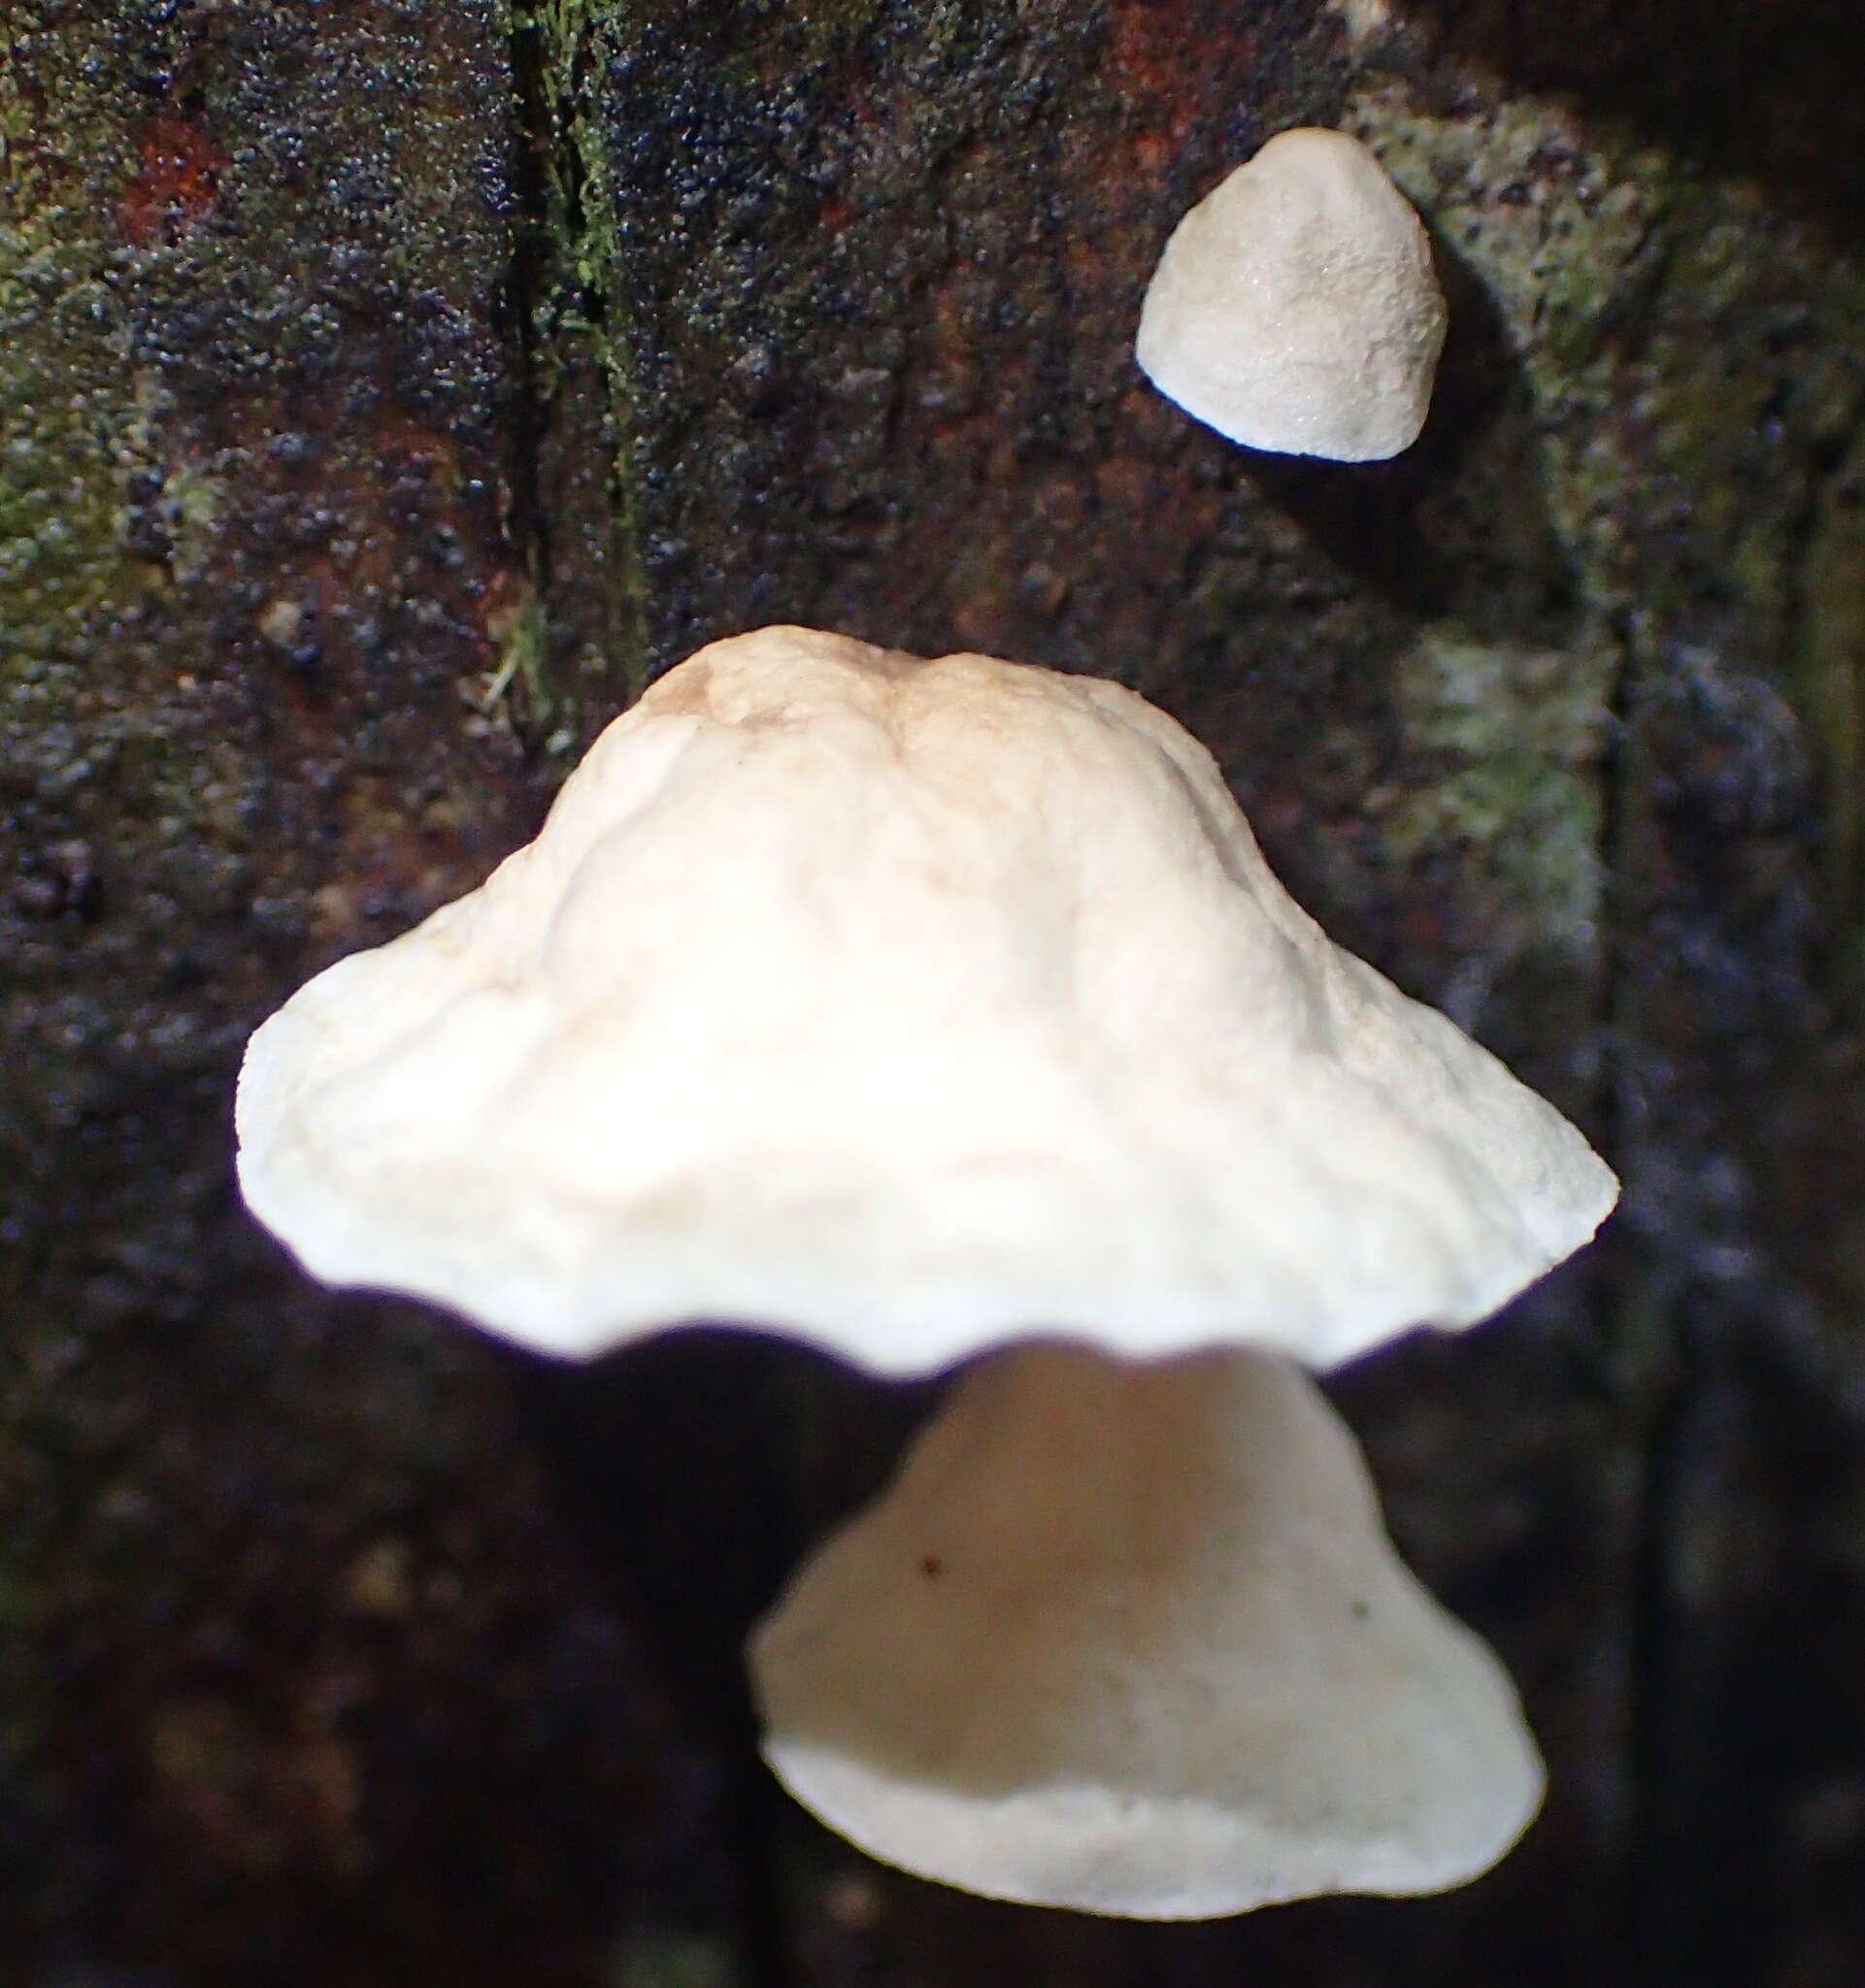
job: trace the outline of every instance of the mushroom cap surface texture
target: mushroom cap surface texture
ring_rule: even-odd
[[[917,1441],[890,1490],[813,1555],[749,1643],[768,1759],[783,1784],[819,1817],[883,1862],[996,1898],[1133,1917],[1205,1919],[1322,1892],[1433,1892],[1470,1879],[1505,1854],[1540,1806],[1544,1773],[1509,1679],[1488,1647],[1441,1609],[1394,1554],[1355,1441],[1306,1375],[1276,1355],[1233,1348],[1135,1368],[1072,1345],[1032,1344],[985,1357]]]
[[[1138,363],[1164,395],[1231,440],[1258,449],[1352,461],[1387,458],[1410,447],[1423,427],[1448,321],[1423,224],[1368,149],[1343,132],[1304,127],[1280,133],[1183,216],[1167,245],[1145,298],[1136,348]]]
[[[562,789],[538,839],[409,934],[317,975],[253,1035],[238,1090],[239,1175],[249,1205],[320,1278],[427,1296],[539,1350],[587,1356],[681,1320],[740,1321],[790,1333],[881,1373],[923,1373],[1029,1330],[1063,1329],[1137,1356],[1244,1336],[1323,1365],[1417,1324],[1478,1321],[1587,1239],[1617,1184],[1574,1128],[1450,1024],[1333,945],[1275,882],[1213,759],[1177,724],[1121,686],[965,654],[927,663],[811,630],[773,628],[713,645],[667,674],[604,733]]]

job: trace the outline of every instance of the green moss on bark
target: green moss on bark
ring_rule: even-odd
[[[54,25],[0,24],[0,667],[18,706],[39,704],[50,668],[73,659],[86,641],[148,581],[150,569],[127,552],[120,530],[126,476],[143,460],[140,413],[124,361],[121,282],[128,255],[111,236],[110,218],[133,165],[133,153],[109,29],[76,11]]]
[[[585,619],[583,642],[551,627],[551,539],[576,520],[553,516],[550,490],[541,490],[530,553],[542,616],[534,629],[539,655],[555,655],[567,636],[583,677],[613,676],[624,701],[637,696],[646,683],[645,583],[639,553],[635,438],[640,417],[622,260],[623,207],[619,183],[601,137],[596,109],[603,78],[620,50],[620,25],[631,10],[600,0],[538,0],[514,15],[515,52],[537,198],[520,297],[529,388],[540,432],[567,423],[599,450],[603,463],[586,501],[581,546],[570,546],[568,561],[601,595],[597,613]],[[594,393],[576,391],[585,378]]]
[[[1534,648],[1481,642],[1453,625],[1431,625],[1400,658],[1396,689],[1406,743],[1421,770],[1382,812],[1389,847],[1407,868],[1443,869],[1459,877],[1460,890],[1481,902],[1481,923],[1499,953],[1519,954],[1545,948],[1587,953],[1596,940],[1604,886],[1602,755],[1615,653]]]

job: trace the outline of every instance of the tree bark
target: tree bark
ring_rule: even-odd
[[[326,1],[16,0],[0,36],[0,1944],[32,1983],[875,1983],[1726,1984],[1850,1988],[1865,1967],[1865,1229],[1860,1051],[1865,622],[1865,126],[1848,7],[1633,0],[1536,12],[1490,0],[716,0]],[[581,1374],[529,1364],[414,1306],[315,1291],[240,1212],[229,1177],[229,1089],[244,1034],[306,974],[457,895],[528,831],[575,753],[652,674],[709,638],[774,619],[811,622],[927,653],[971,646],[1132,683],[1213,746],[1283,878],[1337,937],[1469,1028],[1586,1125],[1625,1176],[1625,1206],[1602,1244],[1471,1340],[1408,1343],[1338,1380],[1420,1574],[1505,1652],[1550,1758],[1549,1811],[1496,1874],[1443,1901],[1315,1903],[1203,1928],[1133,1928],[988,1905],[879,1870],[781,1804],[751,1770],[736,1640],[811,1537],[877,1483],[924,1403],[749,1340],[683,1338]],[[1395,463],[1350,468],[1248,454],[1189,421],[1132,367],[1138,299],[1177,215],[1275,129],[1339,122],[1372,142],[1434,232],[1453,325],[1427,434]]]

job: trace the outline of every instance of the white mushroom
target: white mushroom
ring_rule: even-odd
[[[1344,132],[1306,128],[1279,133],[1183,217],[1168,243],[1145,299],[1136,348],[1138,362],[1163,394],[1232,440],[1257,449],[1355,461],[1390,457],[1410,446],[1422,428],[1448,320],[1424,227],[1370,150]]]
[[[771,1766],[805,1806],[883,1861],[996,1898],[1154,1919],[1213,1917],[1321,1892],[1430,1892],[1467,1880],[1504,1854],[1539,1806],[1543,1772],[1508,1679],[1487,1648],[1442,1610],[1394,1556],[1357,1446],[1311,1381],[1279,1356],[1231,1348],[1136,1368],[1081,1347],[1040,1343],[994,1354],[966,1375],[882,1499],[816,1553],[749,1645]]]
[[[1173,721],[1119,685],[964,655],[928,663],[805,629],[770,629],[712,646],[667,675],[606,732],[563,789],[541,835],[475,891],[386,946],[341,961],[301,989],[250,1041],[237,1101],[240,1180],[250,1207],[325,1280],[415,1292],[540,1349],[584,1356],[686,1318],[739,1319],[792,1333],[882,1373],[924,1373],[1032,1328],[1064,1329],[1134,1356],[1242,1337],[1327,1366],[1420,1322],[1458,1327],[1483,1317],[1586,1239],[1613,1202],[1616,1183],[1574,1128],[1448,1022],[1333,945],[1276,883],[1211,757]]]
[[[1333,945],[1276,883],[1209,753],[1125,688],[965,654],[929,663],[799,628],[716,643],[666,676],[596,743],[533,844],[410,935],[320,974],[253,1036],[238,1093],[239,1175],[249,1202],[320,1277],[422,1294],[539,1349],[585,1356],[685,1318],[738,1319],[795,1334],[881,1373],[924,1373],[1033,1330],[1063,1330],[1130,1358],[1241,1340],[1327,1366],[1421,1322],[1460,1327],[1486,1315],[1592,1234],[1617,1185],[1574,1128],[1445,1020]],[[1000,1895],[1167,1917],[1226,1910],[1319,1888],[1423,1889],[1457,1881],[1499,1854],[1535,1806],[1539,1769],[1492,1660],[1429,1606],[1390,1555],[1350,1442],[1291,1370],[1263,1354],[1217,1355],[1146,1371],[1049,1349],[981,1367],[884,1501],[808,1568],[756,1645],[774,1762],[805,1800],[879,1854]],[[999,1630],[1022,1661],[966,1695]],[[928,1485],[949,1498],[934,1541]]]

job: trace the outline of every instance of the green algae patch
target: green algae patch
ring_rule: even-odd
[[[1624,605],[1629,582],[1615,567],[1623,544],[1616,514],[1630,466],[1619,446],[1600,447],[1605,428],[1623,391],[1627,362],[1620,336],[1642,314],[1663,272],[1673,220],[1677,168],[1668,155],[1613,126],[1582,120],[1569,105],[1525,94],[1444,116],[1426,113],[1395,84],[1357,94],[1346,122],[1372,147],[1424,217],[1442,250],[1469,281],[1465,290],[1494,320],[1487,335],[1502,346],[1526,401],[1549,516],[1564,551],[1579,564],[1581,588],[1598,608]]]
[[[1409,865],[1452,859],[1511,951],[1538,944],[1585,945],[1594,935],[1603,893],[1603,811],[1599,763],[1604,735],[1604,710],[1616,659],[1610,650],[1571,651],[1484,643],[1452,624],[1427,625],[1399,662],[1396,688],[1406,746],[1427,771],[1389,805],[1382,819],[1390,850]]]
[[[65,661],[147,582],[150,569],[126,548],[121,531],[126,480],[140,461],[138,410],[126,375],[119,283],[130,252],[99,232],[129,176],[133,150],[114,93],[95,80],[108,37],[76,17],[56,30],[0,27],[0,670],[17,682],[20,667]],[[29,60],[36,78],[30,94],[25,81]]]
[[[1446,116],[1427,116],[1392,87],[1356,98],[1349,119],[1447,245],[1477,271],[1545,405],[1571,394],[1577,373],[1601,354],[1606,330],[1641,270],[1641,252],[1662,217],[1671,169],[1662,154],[1583,123],[1567,107],[1529,95]]]
[[[1500,357],[1522,431],[1511,473],[1491,480],[1487,557],[1502,571],[1527,560],[1563,575],[1568,610],[1546,632],[1599,708],[1633,712],[1679,677],[1686,651],[1731,681],[1748,678],[1793,704],[1820,777],[1824,864],[1836,912],[1856,925],[1865,889],[1865,525],[1859,524],[1865,378],[1855,328],[1865,313],[1865,266],[1816,221],[1782,214],[1751,181],[1715,174],[1562,101],[1521,94],[1437,114],[1389,82],[1356,95],[1349,117],[1423,214]],[[1547,729],[1578,741],[1584,713],[1526,693],[1522,668],[1543,629],[1505,627],[1494,615],[1461,636],[1427,627],[1399,666],[1406,733],[1447,775],[1405,800],[1390,823],[1398,845],[1415,853],[1454,845],[1482,851],[1494,887],[1519,908],[1540,889],[1554,926],[1574,928],[1598,887],[1581,851],[1595,775]],[[1549,537],[1538,549],[1520,519],[1539,503]]]
[[[622,50],[621,29],[629,10],[593,0],[540,0],[513,15],[514,66],[535,192],[518,302],[535,419],[541,432],[580,426],[603,457],[597,477],[571,465],[553,508],[546,492],[530,524],[529,571],[541,616],[527,633],[516,624],[499,675],[525,662],[524,642],[536,645],[530,667],[541,683],[559,646],[551,627],[553,540],[569,523],[600,600],[583,641],[581,676],[614,674],[624,701],[632,702],[647,684],[646,582],[639,548],[637,435],[641,420],[623,259],[621,188],[599,124],[602,80]],[[570,517],[550,518],[550,510],[582,514],[580,533]]]

